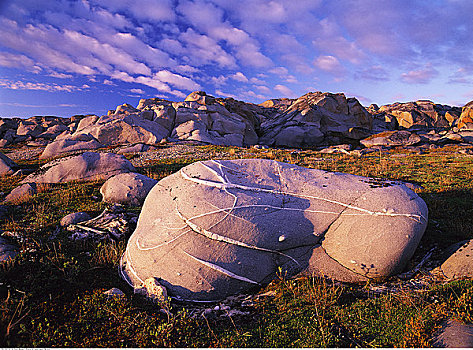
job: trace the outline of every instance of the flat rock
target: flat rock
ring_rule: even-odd
[[[134,145],[123,148],[117,151],[117,154],[136,153],[137,152],[145,152],[149,150],[151,146],[140,143],[135,145]]]
[[[388,131],[373,135],[367,138],[359,141],[360,143],[366,147],[381,146],[407,146],[416,144],[421,141],[421,137],[417,135],[406,130]]]
[[[90,215],[84,212],[75,212],[77,213],[72,213],[67,215],[62,218],[59,225],[65,227],[72,224],[76,224],[85,221],[92,219]]]
[[[445,261],[439,268],[440,272],[448,279],[466,278],[473,278],[473,240],[467,240],[455,244],[448,248],[446,254],[448,257]]]
[[[99,190],[103,197],[103,201],[109,203],[117,203],[137,206],[142,204],[149,192],[158,181],[138,173],[122,173],[114,176],[108,179]]]
[[[101,179],[107,179],[111,176],[126,172],[134,172],[135,168],[124,156],[111,153],[103,153],[85,152],[80,155],[67,157],[52,161],[44,165],[39,169],[22,180],[22,183],[34,182],[37,183],[61,183],[75,180],[84,181],[91,181]]]
[[[440,331],[434,336],[433,343],[433,347],[444,348],[473,348],[473,325],[464,324],[458,321],[454,320],[448,320],[444,325]]]
[[[160,278],[160,283],[166,287],[171,296],[188,300],[217,300],[270,282],[281,268],[289,277],[299,273],[315,273],[343,281],[364,281],[368,279],[387,276],[400,272],[414,252],[425,230],[428,212],[424,201],[402,183],[376,180],[369,178],[300,167],[270,160],[247,159],[239,160],[196,162],[161,180],[148,194],[139,218],[137,228],[130,239],[121,265],[123,277],[135,287],[150,277]]]

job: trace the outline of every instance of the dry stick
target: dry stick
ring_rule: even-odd
[[[436,248],[434,247],[426,254],[417,266],[413,269],[404,273],[398,275],[398,278],[403,279],[409,279],[413,277],[420,269],[424,264],[431,256],[433,252]]]

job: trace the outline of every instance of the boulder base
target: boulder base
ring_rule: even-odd
[[[270,282],[281,268],[289,277],[299,273],[314,273],[340,280],[355,282],[399,273],[413,254],[424,232],[427,221],[427,208],[423,200],[403,184],[351,175],[304,168],[271,160],[245,159],[246,160],[207,161],[194,163],[163,179],[155,185],[146,198],[136,229],[129,241],[121,263],[122,275],[133,287],[137,287],[150,277],[158,278],[170,295],[181,299],[202,301],[217,300]]]

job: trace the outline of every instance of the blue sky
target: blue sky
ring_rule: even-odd
[[[270,98],[299,96],[311,91],[343,92],[348,96],[355,96],[365,105],[429,99],[439,103],[462,106],[473,99],[473,1],[469,0],[273,0],[84,0],[80,1],[56,0],[0,0],[0,117],[43,115],[67,116],[91,113],[101,115],[125,102],[136,106],[140,98],[160,97],[179,102],[193,90],[203,90],[214,96],[227,97],[258,103]]]

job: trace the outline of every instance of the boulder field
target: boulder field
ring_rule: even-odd
[[[149,278],[157,278],[170,294],[178,299],[200,301],[218,300],[269,282],[280,272],[289,277],[306,272],[349,282],[358,282],[399,273],[413,254],[426,228],[428,212],[425,202],[402,183],[378,180],[352,175],[305,168],[272,160],[246,159],[247,160],[207,161],[194,163],[163,179],[154,186],[146,198],[135,231],[129,240],[121,263],[122,277],[136,289]]]
[[[296,99],[281,98],[268,100],[260,104],[249,103],[229,98],[218,98],[196,90],[179,103],[158,98],[141,99],[136,108],[126,103],[102,116],[91,115],[62,118],[47,116],[36,116],[28,119],[12,118],[0,118],[0,147],[23,142],[33,147],[45,146],[41,159],[53,158],[61,155],[114,146],[131,146],[139,144],[149,147],[166,140],[199,142],[209,144],[236,146],[266,145],[276,147],[321,147],[340,144],[360,145],[359,141],[377,134],[401,130],[413,133],[410,143],[437,143],[441,138],[441,143],[471,142],[473,138],[468,134],[473,127],[473,100],[462,108],[438,104],[424,100],[380,106],[374,105],[364,108],[356,98],[346,97],[343,93],[311,92]],[[361,147],[367,147],[372,143],[369,138]],[[387,146],[396,146],[396,141],[392,145],[387,140]],[[444,137],[447,132],[451,137]]]

